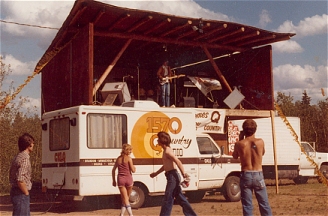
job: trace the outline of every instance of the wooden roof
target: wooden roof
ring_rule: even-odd
[[[202,48],[208,49],[213,56],[218,56],[228,54],[239,51],[240,52],[251,49],[251,48],[289,39],[296,34],[288,33],[281,33],[273,32],[241,24],[224,21],[190,18],[149,11],[124,8],[89,0],[77,0],[74,5],[70,13],[49,47],[36,66],[35,70],[38,74],[46,64],[64,47],[72,40],[79,30],[90,23],[94,24],[94,45],[97,49],[98,55],[108,55],[115,59],[117,53],[128,39],[133,39],[126,52],[129,57],[125,59],[124,65],[134,65],[138,64],[142,66],[154,61],[154,58],[158,58],[158,50],[170,49],[172,58],[177,58],[184,56],[185,60],[181,60],[179,64],[187,64],[196,61],[207,59]],[[97,64],[97,58],[94,63]]]

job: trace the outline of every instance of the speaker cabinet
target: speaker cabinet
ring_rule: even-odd
[[[184,107],[195,107],[195,101],[194,97],[183,97],[184,103]]]

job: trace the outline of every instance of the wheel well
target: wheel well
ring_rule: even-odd
[[[229,173],[225,178],[224,183],[218,190],[218,191],[222,192],[224,188],[224,185],[226,183],[226,179],[231,176],[234,176],[239,178],[240,176],[240,171],[236,171]]]
[[[328,166],[328,162],[323,162],[320,166],[320,168],[323,164],[324,165]]]
[[[232,176],[240,177],[240,171],[236,171],[229,173],[226,177],[226,178]]]
[[[149,193],[148,187],[143,183],[141,182],[134,182],[134,186],[141,188],[145,193],[147,196]]]

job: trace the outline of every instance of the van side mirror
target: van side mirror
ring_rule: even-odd
[[[76,126],[76,118],[72,118],[71,120],[70,118],[70,122],[71,126]]]
[[[43,123],[42,126],[42,130],[46,131],[47,129],[47,123]]]

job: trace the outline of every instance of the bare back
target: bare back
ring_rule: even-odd
[[[235,144],[235,148],[233,154],[233,156],[236,160],[239,156],[240,157],[241,165],[241,170],[244,171],[262,171],[262,156],[264,155],[265,151],[264,144],[263,140],[259,138],[255,138],[254,136],[250,136],[238,142]]]

